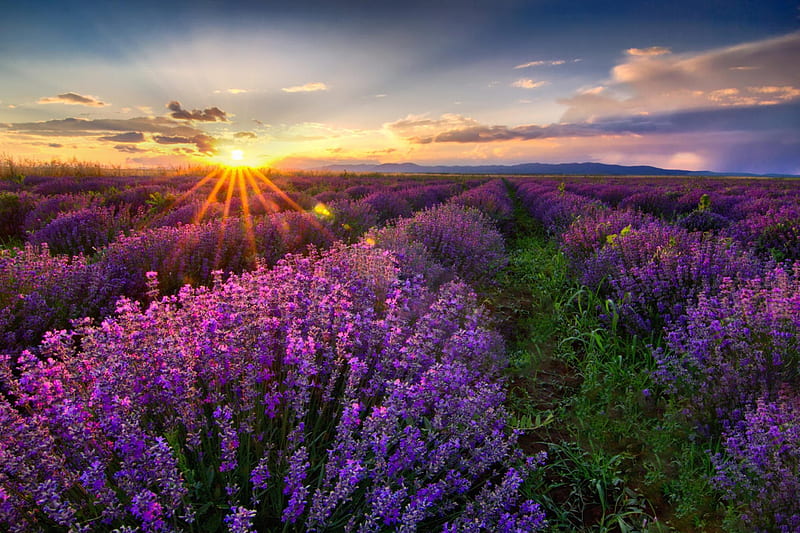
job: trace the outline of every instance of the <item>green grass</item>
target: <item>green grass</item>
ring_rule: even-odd
[[[553,531],[721,531],[723,511],[716,495],[707,480],[713,471],[706,450],[715,446],[696,437],[675,407],[670,405],[651,376],[655,364],[650,349],[663,341],[657,336],[645,339],[628,336],[619,330],[614,305],[570,278],[566,262],[559,250],[522,212],[516,213],[522,229],[509,240],[510,262],[495,295],[495,306],[506,326],[510,359],[510,385],[508,405],[512,413],[512,426],[525,432],[519,442],[528,453],[547,451],[548,461],[526,485],[529,496],[545,505]]]

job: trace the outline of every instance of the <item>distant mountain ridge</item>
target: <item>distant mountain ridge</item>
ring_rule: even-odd
[[[338,164],[319,167],[313,170],[340,172],[410,173],[429,174],[510,174],[585,175],[629,175],[652,176],[675,176],[694,175],[717,176],[774,177],[793,177],[790,175],[782,174],[725,173],[706,171],[693,171],[674,169],[665,169],[647,165],[629,166],[587,162],[575,163],[527,163],[511,165],[445,165],[427,166],[409,162],[405,163],[367,164]]]

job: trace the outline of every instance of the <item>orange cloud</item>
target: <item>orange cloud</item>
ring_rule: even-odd
[[[666,47],[656,46],[645,48],[642,49],[638,48],[630,48],[626,50],[626,54],[633,56],[656,56],[663,55],[671,53],[670,49]]]
[[[329,89],[325,83],[321,82],[311,82],[303,85],[287,87],[282,89],[283,92],[290,93],[311,92],[326,91]]]
[[[628,57],[612,69],[612,80],[601,93],[591,94],[585,91],[558,102],[568,106],[561,120],[567,122],[578,122],[611,116],[735,106],[763,106],[789,102],[799,98],[797,57],[800,57],[800,31],[783,36],[702,52],[680,54],[666,53],[658,47],[628,50]]]
[[[535,81],[531,79],[520,79],[510,84],[514,87],[526,89],[533,89],[541,87],[549,83],[546,81]]]

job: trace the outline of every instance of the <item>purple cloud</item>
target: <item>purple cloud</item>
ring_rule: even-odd
[[[144,136],[142,132],[127,132],[120,134],[100,137],[99,140],[116,142],[135,143],[142,142],[145,140]]]
[[[167,104],[167,108],[173,112],[169,115],[176,120],[183,120],[207,122],[213,122],[217,121],[226,122],[228,121],[226,112],[217,107],[213,107],[202,110],[195,109],[191,111],[182,108],[180,102],[176,101],[172,101]]]

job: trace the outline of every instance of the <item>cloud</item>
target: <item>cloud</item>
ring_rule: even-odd
[[[86,119],[70,118],[40,122],[5,124],[5,128],[10,132],[43,137],[85,137],[94,136],[100,133],[104,134],[99,140],[121,143],[137,143],[145,140],[144,133],[153,134],[153,140],[160,144],[194,144],[198,153],[213,154],[217,151],[215,138],[198,129],[165,117],[139,117],[128,119]],[[125,145],[118,144],[114,149],[135,154],[134,150],[118,148]]]
[[[258,137],[255,133],[247,131],[241,131],[243,132],[238,132],[234,134],[234,138],[240,139],[243,138],[249,138],[254,139]]]
[[[195,144],[198,152],[209,154],[217,153],[216,144],[216,139],[206,134],[199,134],[192,137],[172,136],[163,136],[157,135],[152,138],[156,143],[165,145],[176,144]]]
[[[114,148],[115,150],[126,153],[140,153],[147,152],[147,150],[142,149],[135,146],[128,145],[124,145],[120,144],[121,145],[115,145]]]
[[[187,137],[173,136],[154,136],[153,139],[156,143],[161,144],[190,144],[194,141]]]
[[[63,144],[57,143],[48,143],[47,146],[54,148],[59,148],[63,147]]]
[[[800,99],[800,82],[796,58],[800,56],[800,31],[782,36],[708,51],[680,54],[658,52],[658,47],[639,49],[634,53],[629,52],[625,60],[611,70],[611,79],[601,94],[578,93],[558,102],[568,106],[562,118],[563,122],[580,122],[606,116],[737,106],[776,105]]]
[[[116,142],[135,143],[142,142],[145,140],[144,136],[142,132],[127,132],[120,134],[100,137],[99,140]]]
[[[248,89],[228,88],[229,89],[224,89],[214,90],[213,93],[216,94],[228,94],[235,95],[242,94],[250,92]]]
[[[424,144],[432,142],[435,137],[441,132],[448,131],[464,130],[472,127],[481,126],[479,122],[471,118],[456,114],[444,114],[438,119],[429,118],[425,115],[409,115],[404,118],[390,123],[384,124],[384,128],[393,134],[417,144]]]
[[[483,124],[471,118],[458,115],[444,115],[439,119],[432,119],[422,116],[410,116],[384,126],[389,131],[414,144],[447,143],[488,143],[501,141],[610,136],[632,136],[711,132],[749,131],[754,132],[796,131],[796,124],[800,124],[800,102],[773,106],[733,107],[715,109],[689,110],[676,113],[664,113],[601,118],[591,122],[509,126]]]
[[[182,108],[180,102],[176,101],[172,101],[167,104],[167,108],[173,112],[169,115],[175,119],[182,120],[212,122],[219,121],[224,122],[228,121],[226,113],[217,107],[213,107],[202,110],[194,110],[190,111]]]
[[[636,48],[630,48],[626,50],[626,54],[633,56],[657,56],[661,55],[670,54],[671,50],[668,47],[654,46],[653,47],[643,48],[644,49]]]
[[[322,82],[311,82],[303,85],[287,87],[282,89],[283,92],[290,93],[308,92],[327,91],[328,89],[327,85]]]
[[[186,164],[185,156],[171,155],[159,155],[157,156],[150,156],[130,157],[127,161],[152,168],[179,167]]]
[[[40,122],[14,123],[4,125],[7,129],[14,132],[40,135],[45,136],[82,136],[95,135],[99,132],[107,133],[116,132],[143,132],[170,135],[192,136],[202,134],[202,131],[165,117],[139,117],[127,119],[84,119],[74,118],[58,119]]]
[[[535,81],[531,79],[520,79],[510,84],[514,87],[526,89],[534,89],[548,84],[548,81]]]
[[[480,143],[501,141],[594,135],[598,134],[590,127],[571,124],[554,124],[545,126],[529,125],[510,127],[502,125],[484,125],[472,118],[453,114],[447,114],[437,119],[411,115],[403,119],[383,125],[387,130],[415,144],[446,143]]]
[[[91,96],[86,96],[71,92],[60,94],[54,97],[43,97],[39,99],[37,103],[42,104],[55,104],[82,105],[92,107],[102,107],[110,104],[100,101],[97,97]]]
[[[516,69],[520,69],[533,67],[544,66],[556,66],[565,64],[567,60],[537,60],[517,65],[512,68]]]

